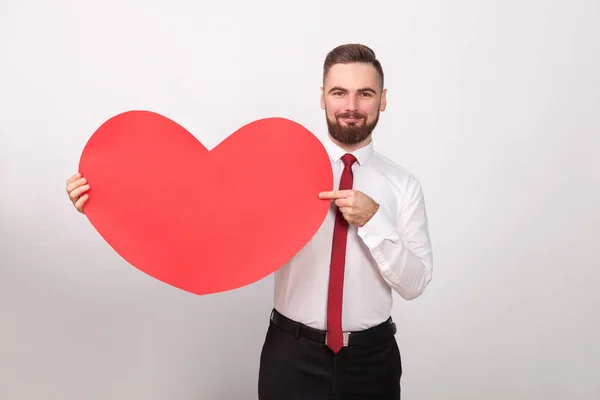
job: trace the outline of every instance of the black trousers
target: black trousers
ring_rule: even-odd
[[[344,347],[336,355],[324,344],[283,331],[271,321],[266,336],[261,354],[258,384],[258,400],[400,400],[400,382],[402,371],[400,352],[396,341],[393,335],[368,344]]]

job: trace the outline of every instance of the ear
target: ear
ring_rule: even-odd
[[[320,89],[321,93],[320,98],[320,103],[321,109],[325,110],[325,106],[324,91],[324,87],[321,87]]]
[[[380,111],[385,111],[387,104],[386,93],[387,95],[387,89],[384,89],[382,92],[381,96],[380,107]]]

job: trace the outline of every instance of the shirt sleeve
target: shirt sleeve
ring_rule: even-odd
[[[432,278],[433,260],[425,203],[422,188],[418,181],[414,177],[409,180],[404,203],[400,207],[397,217],[393,219],[380,207],[374,216],[363,226],[358,228],[358,234],[368,248],[386,282],[399,294],[406,300],[411,300],[421,295]]]

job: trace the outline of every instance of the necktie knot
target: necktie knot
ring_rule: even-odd
[[[357,161],[357,159],[351,154],[348,153],[341,157],[341,159],[346,167],[348,167],[352,166],[353,163]]]

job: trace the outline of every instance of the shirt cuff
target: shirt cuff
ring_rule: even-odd
[[[385,240],[389,240],[395,243],[400,240],[399,234],[396,230],[395,226],[384,212],[380,206],[378,210],[366,224],[358,228],[357,232],[367,246],[372,249],[380,245]]]

